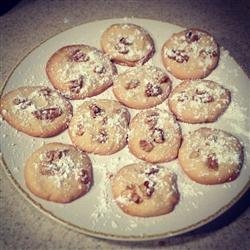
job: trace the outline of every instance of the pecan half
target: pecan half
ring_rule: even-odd
[[[154,141],[155,142],[160,144],[164,142],[165,140],[164,136],[164,132],[163,129],[157,128],[155,128],[152,134],[152,137]]]
[[[139,147],[140,145],[141,149],[147,152],[149,152],[153,150],[154,146],[152,143],[146,140],[140,140],[139,143]]]
[[[162,90],[160,86],[158,85],[154,85],[150,83],[149,82],[146,86],[145,95],[148,97],[154,97],[162,94],[163,91]]]
[[[146,119],[145,117],[144,121],[149,127],[149,129],[153,129],[156,125],[158,120],[159,114],[157,112],[153,112],[151,113],[146,115]]]
[[[95,104],[90,104],[92,105],[89,105],[90,112],[92,117],[95,118],[98,116],[101,116],[104,112],[104,110],[99,107]]]
[[[61,108],[55,107],[51,108],[46,108],[37,110],[32,112],[33,115],[39,120],[48,120],[52,121],[58,117],[62,115],[62,111]]]
[[[70,83],[70,87],[69,85],[70,92],[77,93],[79,93],[82,87],[83,87],[84,82],[84,78],[81,74],[78,79],[74,80],[71,80]]]
[[[20,105],[21,110],[22,109],[25,109],[32,104],[31,100],[30,100],[26,98],[21,98],[17,97],[13,100],[13,104],[16,105]]]
[[[190,30],[186,32],[185,35],[185,40],[189,43],[198,41],[200,38],[197,32],[194,32]]]
[[[184,50],[180,50],[172,49],[172,53],[169,55],[167,55],[168,57],[169,58],[176,61],[178,63],[188,62],[189,58],[189,57],[185,52]]]
[[[133,89],[137,87],[138,87],[138,86],[140,82],[138,79],[131,79],[130,81],[126,83],[125,88],[126,89]]]
[[[90,180],[88,173],[85,169],[82,169],[80,173],[80,180],[83,184],[87,184],[91,181]]]
[[[79,49],[76,49],[78,50],[73,51],[71,55],[70,54],[70,59],[75,62],[87,62],[89,60],[89,56],[83,52]]]
[[[104,129],[100,129],[98,134],[96,138],[97,142],[101,143],[105,143],[108,139],[108,134],[106,130]]]
[[[208,168],[215,170],[218,170],[219,165],[218,162],[217,158],[215,153],[212,153],[208,155],[207,158],[207,164]]]

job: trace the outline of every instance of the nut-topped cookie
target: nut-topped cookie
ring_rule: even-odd
[[[122,103],[128,107],[137,109],[141,109],[150,108],[155,106],[163,102],[168,96],[171,90],[171,81],[166,73],[161,69],[157,67],[153,66],[144,65],[130,69],[120,74],[115,77],[113,88],[113,92],[117,99]]]
[[[221,130],[208,128],[201,128],[186,135],[179,151],[178,159],[183,170],[192,180],[202,184],[218,184],[234,180],[239,175],[243,160],[243,147],[237,138],[228,133]]]
[[[134,24],[114,24],[107,28],[104,32],[101,37],[101,46],[104,52],[110,56],[111,60],[118,64],[130,66],[142,65],[152,57],[155,51],[153,41],[149,33],[139,26]]]
[[[3,117],[8,123],[16,129],[25,133],[32,136],[39,137],[48,137],[53,136],[58,134],[67,128],[70,120],[72,116],[72,105],[63,97],[56,91],[44,86],[36,86],[34,87],[21,87],[5,94],[1,99],[0,110]]]
[[[153,163],[164,162],[170,161],[176,158],[178,153],[179,148],[181,143],[181,132],[180,128],[173,115],[165,111],[155,108],[140,112],[131,120],[128,141],[128,146],[131,153],[140,159]]]
[[[111,62],[108,56],[105,55],[100,51],[93,47],[81,44],[77,45],[71,45],[61,48],[52,55],[46,65],[46,72],[49,79],[53,86],[61,92],[65,97],[72,99],[83,99],[87,97],[91,97],[99,94],[112,85],[113,81],[113,76],[116,72],[115,66]]]
[[[133,216],[144,217],[148,217],[157,216],[169,213],[172,211],[179,200],[179,195],[177,187],[176,175],[163,167],[142,163],[128,165],[120,169],[116,175],[112,178],[112,191],[113,197],[120,208],[126,213]]]
[[[88,156],[83,152],[71,145],[59,143],[49,143],[38,149],[27,159],[24,172],[25,182],[30,191],[37,196],[46,200],[62,203],[70,202],[86,194],[90,189],[92,182],[92,165]]]
[[[173,34],[170,39],[165,42],[162,48],[162,60],[164,65],[167,70],[173,74],[176,78],[181,79],[198,79],[203,78],[210,74],[213,69],[217,66],[219,58],[219,48],[217,43],[211,35],[205,31],[198,29],[194,29],[192,28]]]
[[[225,88],[219,84],[213,81],[207,80],[186,80],[181,83],[174,88],[169,97],[168,101],[169,107],[173,113],[174,113],[178,120],[189,123],[193,123],[214,122],[227,108],[230,103],[231,96],[230,91]]]
[[[69,127],[69,134],[72,141],[76,146],[87,152],[103,155],[107,155],[112,154],[122,149],[127,143],[127,133],[130,115],[127,109],[119,104],[117,101],[111,100],[106,100],[100,99],[98,100],[92,100],[86,101],[80,106],[78,108],[71,120]]]

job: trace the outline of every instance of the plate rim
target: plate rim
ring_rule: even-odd
[[[82,234],[94,237],[103,239],[107,239],[115,241],[132,241],[130,242],[157,240],[171,237],[183,234],[194,230],[208,223],[217,218],[232,207],[232,206],[238,202],[243,195],[247,192],[250,187],[250,179],[238,194],[228,203],[215,212],[204,219],[183,228],[176,230],[169,231],[165,233],[155,234],[145,234],[136,236],[132,235],[125,236],[108,233],[104,233],[92,230],[87,229],[76,225],[58,217],[52,212],[43,207],[40,203],[34,200],[27,191],[25,191],[14,177],[11,172],[9,168],[5,162],[3,154],[1,154],[0,159],[0,164],[8,178],[24,199],[26,200],[34,207],[43,214],[49,218],[72,230]],[[111,18],[94,20],[89,22],[79,24],[72,27],[67,28],[52,35],[47,38],[34,46],[13,66],[5,78],[2,82],[0,88],[0,100],[7,84],[14,72],[23,61],[36,49],[49,40],[58,35],[69,30],[85,25],[96,22],[118,20],[125,20],[125,18],[130,22],[133,22],[133,20],[138,20],[142,21],[144,20],[165,23],[174,25],[185,29],[185,27],[170,23],[159,20],[143,18],[125,17],[123,18]],[[233,59],[239,67],[249,79],[248,75],[240,65]]]

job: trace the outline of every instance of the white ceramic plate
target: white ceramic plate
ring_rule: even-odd
[[[226,184],[210,186],[200,185],[189,180],[184,174],[178,165],[177,160],[164,164],[178,174],[178,184],[181,196],[180,202],[172,213],[158,217],[148,218],[137,218],[126,215],[118,208],[111,198],[108,174],[113,173],[126,164],[139,161],[129,153],[127,148],[111,156],[100,156],[90,155],[93,163],[94,173],[94,184],[89,193],[83,197],[69,204],[63,205],[45,201],[34,196],[27,189],[24,183],[23,170],[25,159],[36,149],[45,143],[56,141],[70,143],[67,131],[55,137],[47,139],[32,138],[10,127],[5,121],[1,121],[1,150],[3,160],[2,164],[8,175],[18,189],[33,205],[47,215],[69,227],[83,233],[102,238],[107,238],[117,240],[142,240],[157,239],[183,233],[205,224],[218,216],[235,203],[248,188],[250,172],[248,167],[249,161],[247,154],[249,150],[249,120],[250,114],[248,98],[250,91],[249,79],[226,50],[221,47],[221,58],[218,66],[208,78],[222,84],[232,92],[232,102],[227,110],[216,123],[206,124],[207,127],[221,128],[232,133],[240,139],[245,147],[245,160],[240,176],[234,181]],[[129,22],[137,24],[149,31],[155,41],[156,53],[149,63],[163,67],[160,58],[160,49],[165,40],[169,38],[173,32],[178,32],[184,28],[166,23],[143,19],[128,19],[124,18],[98,21],[81,25],[61,33],[44,42],[29,53],[15,68],[3,86],[4,93],[21,86],[42,84],[51,86],[46,76],[45,67],[47,60],[56,50],[65,45],[83,43],[99,48],[99,41],[102,33],[110,24]],[[202,125],[189,125],[181,123],[183,132],[196,129]],[[111,88],[97,98],[114,98]],[[73,101],[74,108],[84,101]],[[167,109],[166,102],[159,106],[163,109]],[[172,78],[175,86],[180,82]],[[120,72],[126,67],[118,67]]]

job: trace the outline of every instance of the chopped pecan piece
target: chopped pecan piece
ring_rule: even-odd
[[[155,167],[150,167],[152,168],[146,169],[145,174],[148,175],[154,174],[159,172],[159,168]]]
[[[32,112],[33,115],[39,120],[48,120],[52,121],[58,117],[62,115],[62,111],[61,109],[57,107],[52,107],[54,108],[46,108],[37,110]]]
[[[139,185],[140,190],[141,190],[144,195],[144,196],[149,197],[151,197],[155,189],[154,188],[155,183],[150,180],[145,180],[143,184]]]
[[[55,150],[47,151],[45,154],[45,156],[44,161],[48,163],[50,163],[54,161],[56,161],[60,159],[70,151],[66,149],[67,150]]]
[[[108,139],[108,135],[106,130],[104,129],[100,129],[98,134],[96,138],[96,140],[100,143],[105,143]]]
[[[178,50],[172,49],[172,52],[169,56],[168,54],[168,58],[169,58],[176,61],[178,63],[188,62],[189,58],[189,56],[185,54],[185,51],[183,50]]]
[[[92,105],[89,105],[90,112],[92,117],[95,118],[98,116],[102,115],[104,112],[104,110],[99,107],[95,104],[90,104]]]
[[[207,91],[203,90],[196,89],[195,94],[197,95],[192,97],[195,101],[197,96],[198,98],[202,103],[209,103],[214,101],[214,100],[213,96],[209,95],[209,93]]]
[[[219,54],[215,51],[210,50],[212,49],[205,50],[207,49],[203,49],[199,51],[199,56],[204,59],[206,59],[207,56],[210,56],[212,58],[213,57],[217,57],[218,55]]]
[[[143,199],[135,192],[134,191],[131,195],[131,199],[134,203],[139,204],[143,202]]]
[[[216,154],[214,153],[212,153],[208,155],[207,158],[207,164],[208,168],[215,170],[218,170],[219,165],[218,163],[218,159],[217,161]]]
[[[84,131],[84,126],[81,124],[77,124],[77,126],[76,135],[81,136],[84,134],[85,130]]]
[[[39,90],[39,93],[42,93],[40,94],[46,98],[50,97],[51,95],[52,90],[50,88],[46,87],[42,88]]]
[[[146,86],[145,95],[148,97],[154,97],[162,94],[163,91],[162,90],[160,86],[158,85],[154,85],[150,83],[149,82]]]
[[[137,79],[131,79],[130,81],[126,83],[125,88],[128,89],[133,89],[137,87],[139,85],[140,81]]]
[[[89,179],[88,172],[86,170],[82,169],[80,173],[80,181],[84,184],[88,184],[90,181],[90,177]]]
[[[21,109],[25,109],[32,104],[31,100],[30,100],[26,98],[21,98],[17,97],[13,100],[13,104],[17,105],[21,105],[20,106]]]
[[[153,129],[156,125],[158,120],[159,114],[157,112],[153,112],[149,114],[148,114],[144,120],[144,121],[149,127],[149,129]]]
[[[121,54],[126,54],[130,51],[129,50],[128,46],[121,43],[117,43],[115,46],[115,49]]]
[[[134,43],[130,40],[129,39],[128,37],[122,37],[121,39],[120,37],[119,43],[126,45],[131,45]]]
[[[152,143],[146,140],[140,140],[139,144],[142,149],[143,150],[147,152],[149,152],[153,150],[154,146]]]
[[[152,139],[153,137],[154,142],[159,143],[163,143],[165,140],[164,136],[164,132],[163,130],[159,128],[155,128],[152,134]]]
[[[194,32],[190,30],[191,31],[187,31],[185,35],[185,38],[188,43],[194,42],[198,41],[200,37],[199,36],[197,32]]]
[[[102,74],[106,72],[106,71],[105,67],[101,65],[97,65],[96,67],[95,65],[94,72],[98,74]]]
[[[189,98],[189,96],[183,91],[181,92],[180,93],[177,98],[177,101],[180,102],[184,102],[188,100]]]
[[[83,52],[79,49],[78,49],[74,51],[73,52],[70,57],[71,60],[75,62],[87,62],[89,60],[89,56]]]
[[[70,87],[69,85],[70,92],[77,93],[79,93],[82,87],[83,87],[84,81],[84,77],[81,75],[78,79],[74,80],[71,80],[70,83]]]

